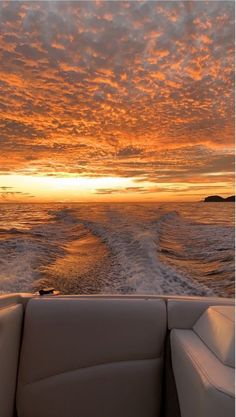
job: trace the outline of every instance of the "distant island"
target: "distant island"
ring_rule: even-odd
[[[230,196],[226,198],[220,197],[222,196],[214,195],[213,196],[209,196],[204,199],[204,202],[235,202],[235,196]]]

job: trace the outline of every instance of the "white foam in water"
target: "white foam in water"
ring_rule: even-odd
[[[40,240],[36,240],[26,235],[21,238],[10,238],[0,241],[0,287],[1,291],[15,291],[30,290],[31,285],[33,280],[39,277],[42,266],[51,262],[59,256],[63,256],[63,252],[62,248],[58,248],[56,244],[48,240],[46,244]]]
[[[76,228],[76,237],[79,238],[85,234],[81,227],[74,227],[76,222],[71,214],[64,210],[54,211],[48,211],[52,221],[44,223],[39,223],[30,229],[21,231],[15,228],[2,228],[0,231],[0,292],[31,291],[33,282],[40,278],[45,267],[66,254],[65,244],[73,240],[73,233]],[[18,238],[10,235],[20,235]]]
[[[230,204],[212,205],[200,203],[202,205],[105,204],[75,205],[62,208],[57,204],[46,207],[38,206],[35,213],[26,204],[20,214],[27,219],[23,228],[11,220],[11,227],[6,228],[6,212],[4,224],[0,224],[0,265],[0,291],[26,291],[31,289],[36,281],[42,278],[46,279],[49,270],[52,278],[53,265],[60,258],[65,260],[71,243],[82,239],[88,233],[95,235],[107,248],[111,266],[98,269],[83,278],[83,292],[90,292],[91,282],[97,282],[96,292],[113,293],[166,294],[219,295],[233,296],[234,268],[233,250],[234,246],[233,208]],[[70,286],[70,278],[81,280],[78,261],[80,253],[73,252],[73,257],[70,256],[70,276],[65,277],[65,271],[57,267],[56,279],[69,285],[70,292],[76,287]],[[88,261],[93,265],[93,259],[88,252]],[[10,217],[14,220],[14,215],[10,212]],[[29,229],[24,228],[28,221]]]
[[[204,285],[198,283],[191,280],[178,273],[172,268],[160,263],[158,255],[160,227],[164,221],[176,215],[176,213],[169,213],[161,217],[155,222],[140,224],[140,222],[131,222],[130,219],[115,212],[109,214],[109,223],[83,222],[92,232],[101,237],[104,242],[110,247],[121,267],[120,273],[127,288],[132,289],[137,293],[160,294],[164,293],[173,294],[181,293],[184,294],[205,294],[209,295],[213,292]],[[114,291],[119,291],[119,286],[105,288],[107,292]]]

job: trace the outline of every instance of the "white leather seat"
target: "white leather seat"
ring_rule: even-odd
[[[107,300],[97,299],[34,299],[29,302],[26,309],[17,394],[17,407],[18,417],[159,417],[160,410],[162,379],[163,349],[166,330],[166,306],[163,300],[128,299],[130,300],[114,299]]]
[[[233,307],[227,306],[212,306],[207,309],[197,321],[193,327],[194,331],[215,354],[223,364],[231,367],[235,367],[235,311]]]
[[[171,339],[172,361],[177,388],[181,412],[181,417],[234,417],[234,408],[235,390],[234,385],[235,371],[233,366],[234,346],[234,325],[232,325],[232,319],[234,316],[234,308],[229,306],[209,307],[200,317],[192,327],[192,329],[171,329]],[[174,323],[178,325],[177,318]],[[181,310],[182,315],[182,305]]]
[[[166,417],[179,417],[178,407],[167,405],[175,403],[174,383],[171,389],[172,375],[168,366],[168,353],[165,357],[165,375],[162,374],[164,340],[166,336],[166,306],[164,300],[144,297],[86,297],[32,298],[32,294],[13,294],[0,297],[0,417],[15,417],[15,391],[19,349],[22,342],[17,392],[17,417],[159,417],[162,396],[162,411]],[[233,300],[189,297],[185,299],[180,297],[168,299],[168,326],[171,331],[172,359],[177,386],[182,417],[234,417],[234,310],[228,306],[235,304]],[[22,339],[21,332],[24,306],[26,307],[24,330]],[[169,336],[167,336],[166,352],[169,352]],[[213,306],[217,302],[223,305]]]

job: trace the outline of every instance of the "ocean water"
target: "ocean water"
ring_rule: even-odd
[[[52,286],[64,294],[76,294],[115,293],[201,295],[234,296],[234,203],[228,203],[171,203],[99,204],[0,204],[0,292],[36,291],[46,286]]]

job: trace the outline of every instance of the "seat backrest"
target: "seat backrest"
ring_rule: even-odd
[[[194,325],[193,328],[194,331],[208,347],[218,358],[224,365],[236,368],[235,367],[235,310],[234,306],[214,306],[208,308],[202,315]]]
[[[212,300],[206,301],[202,302],[195,302],[190,305],[189,301],[174,301],[168,302],[168,312],[169,328],[172,329],[170,334],[171,344],[172,363],[177,389],[180,408],[182,417],[207,417],[211,416],[218,417],[233,417],[235,405],[235,393],[234,344],[234,299],[230,302],[226,301],[226,305],[222,305],[212,306]],[[218,299],[219,304],[222,300]]]
[[[167,303],[168,327],[170,330],[175,328],[178,329],[192,329],[193,326],[202,314],[208,307],[218,305],[234,306],[234,299],[230,299],[214,297],[209,297],[193,298],[189,297],[189,299],[181,299],[177,298],[169,299]]]
[[[164,339],[166,332],[166,308],[164,300],[142,299],[96,299],[98,300],[58,298],[56,299],[32,299],[28,304],[26,309],[17,393],[17,407],[18,417],[148,417],[158,417],[160,411]]]

